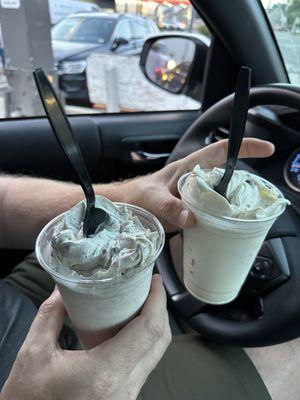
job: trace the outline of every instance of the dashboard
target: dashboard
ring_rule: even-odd
[[[268,140],[275,144],[276,151],[272,157],[264,160],[257,160],[252,164],[251,159],[249,162],[251,166],[262,174],[262,176],[274,183],[295,206],[300,209],[300,115],[299,111],[280,106],[258,106],[249,111],[248,121],[246,131],[247,136]]]
[[[297,192],[300,192],[300,147],[299,147],[292,153],[285,164],[284,169],[284,178],[286,182],[287,185],[293,190]]]

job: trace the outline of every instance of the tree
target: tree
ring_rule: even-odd
[[[288,3],[286,9],[286,16],[288,21],[288,25],[291,27],[292,27],[295,20],[300,17],[300,0],[288,0]]]
[[[273,29],[278,30],[286,28],[287,24],[286,8],[287,4],[277,3],[267,10],[268,16],[270,21],[273,28]]]
[[[285,3],[277,3],[272,6],[273,7],[268,8],[268,13],[274,11],[279,11],[279,10],[283,12],[286,12],[287,4]]]

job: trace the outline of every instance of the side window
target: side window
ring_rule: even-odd
[[[132,39],[132,35],[131,28],[129,21],[121,21],[117,27],[116,30],[115,34],[115,38],[121,38],[126,40],[129,41]]]
[[[136,39],[143,39],[148,35],[146,34],[150,34],[150,30],[146,28],[148,28],[148,26],[144,23],[143,25],[142,21],[132,21],[133,33],[133,38]]]
[[[195,35],[210,46],[210,34],[204,22],[194,9],[190,0],[175,0],[161,1],[135,0],[125,1],[121,0],[109,1],[92,0],[0,1],[0,118],[11,118],[39,116],[45,114],[31,72],[40,67],[44,69],[63,102],[68,114],[85,114],[159,111],[176,110],[197,110],[202,105],[197,101],[185,95],[177,95],[166,91],[148,81],[140,67],[140,57],[144,41],[150,36],[163,33],[188,32]],[[170,55],[170,48],[160,50],[169,56],[163,55],[163,66],[158,65],[153,68],[157,79],[171,81],[175,78],[170,70],[175,61]],[[100,4],[101,12],[91,12],[91,3]],[[295,27],[295,35],[300,24],[296,18]],[[126,41],[133,42],[129,47]],[[114,42],[115,38],[122,39]]]
[[[153,34],[158,32],[158,28],[156,24],[153,21],[149,20],[147,21],[147,25],[149,33],[149,34]]]
[[[280,49],[291,84],[300,85],[300,68],[299,45],[300,23],[300,4],[299,0],[280,1],[272,0],[262,0],[262,4],[264,7]]]

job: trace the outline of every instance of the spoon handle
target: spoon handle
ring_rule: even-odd
[[[90,177],[81,153],[77,140],[74,135],[72,129],[62,106],[55,92],[53,87],[44,73],[43,69],[39,68],[33,73],[40,97],[52,128],[59,143],[74,169],[79,178],[83,190],[87,200],[87,207],[89,208],[95,205],[95,196]]]
[[[232,115],[230,125],[230,130],[228,148],[227,160],[225,172],[220,182],[215,189],[218,193],[226,197],[226,193],[227,187],[232,177],[235,167],[241,145],[243,139],[249,105],[249,101],[251,77],[251,69],[247,67],[242,67],[239,72],[236,89],[234,98]]]

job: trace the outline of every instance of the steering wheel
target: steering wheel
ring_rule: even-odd
[[[170,246],[171,236],[167,237],[166,245],[157,262],[157,268],[163,279],[171,308],[181,315],[188,325],[205,337],[222,343],[246,347],[257,346],[265,346],[284,342],[300,336],[300,227],[298,214],[289,206],[284,214],[276,221],[269,233],[261,250],[237,299],[228,305],[216,306],[206,304],[196,299],[187,292],[175,271]],[[221,100],[203,113],[189,128],[175,147],[168,161],[174,161],[187,155],[201,147],[199,132],[203,135],[207,135],[224,124],[229,122],[233,101],[233,94]],[[250,98],[250,108],[259,105],[281,105],[300,110],[300,89],[287,84],[274,84],[251,89]],[[244,169],[251,169],[246,164],[242,163]]]

